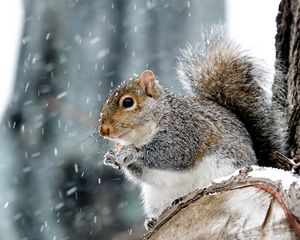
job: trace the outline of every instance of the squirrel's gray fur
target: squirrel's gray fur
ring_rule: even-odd
[[[282,109],[277,103],[274,97],[272,102],[271,84],[275,78],[273,89],[277,91],[274,95],[278,98],[283,90],[279,83],[284,80],[279,71],[277,71],[275,77],[271,76],[260,61],[252,57],[246,52],[242,51],[238,45],[226,38],[222,28],[212,28],[210,33],[203,35],[203,41],[196,45],[189,45],[182,53],[178,64],[177,71],[179,79],[184,85],[189,90],[201,99],[208,99],[230,110],[244,123],[246,128],[252,139],[259,165],[266,166],[277,166],[273,160],[275,150],[286,155],[287,147],[286,142],[287,128]],[[208,81],[214,81],[216,85],[212,88],[206,88]],[[220,72],[220,67],[224,68]]]
[[[101,112],[100,126],[108,123],[121,131],[140,131],[139,128],[151,130],[152,136],[137,148],[133,142],[123,145],[120,150],[110,150],[105,157],[105,163],[119,168],[132,180],[141,186],[145,210],[148,217],[156,217],[175,199],[197,188],[210,184],[214,178],[226,175],[243,166],[257,163],[270,166],[275,165],[272,160],[274,151],[286,152],[286,141],[285,136],[286,126],[281,112],[272,102],[272,94],[266,90],[269,85],[266,73],[256,60],[240,50],[238,46],[225,38],[223,34],[216,30],[205,36],[205,40],[194,46],[188,46],[181,54],[177,70],[179,78],[192,92],[192,96],[177,96],[173,93],[156,82],[156,96],[149,95],[137,83],[138,78],[130,80],[111,93]],[[123,112],[118,110],[120,98],[126,94],[139,97],[144,100],[132,111]]]

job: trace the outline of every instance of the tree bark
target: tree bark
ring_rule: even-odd
[[[276,65],[276,71],[287,75],[284,80],[280,77],[275,79],[274,96],[276,97],[279,92],[277,88],[278,86],[282,86],[284,91],[284,95],[282,100],[283,104],[282,105],[287,107],[286,111],[288,120],[289,130],[289,138],[290,152],[291,156],[300,155],[300,61],[299,63],[300,55],[300,0],[282,0],[279,7],[279,12],[276,20],[277,24],[276,47],[276,59],[279,64]]]

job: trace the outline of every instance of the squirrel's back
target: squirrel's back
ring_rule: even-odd
[[[199,44],[194,46],[189,46],[182,52],[177,69],[180,81],[200,99],[213,101],[230,110],[243,122],[252,139],[254,149],[256,153],[259,165],[272,166],[276,166],[273,160],[275,150],[286,154],[286,126],[283,114],[272,101],[272,94],[271,89],[272,83],[272,79],[266,70],[260,65],[258,61],[240,49],[238,45],[228,40],[220,29],[214,30],[203,37],[203,41]]]

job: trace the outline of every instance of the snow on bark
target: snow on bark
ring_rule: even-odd
[[[297,239],[300,235],[300,196],[299,192],[300,186],[300,180],[299,175],[279,169],[260,167],[247,167],[239,171],[238,175],[234,174],[228,179],[221,182],[217,181],[206,188],[200,189],[193,192],[184,197],[179,203],[170,207],[164,211],[152,229],[145,234],[145,239],[229,239],[233,238],[244,239],[271,239],[275,238],[286,239]]]

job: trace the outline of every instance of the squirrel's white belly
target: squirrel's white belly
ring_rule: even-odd
[[[197,167],[196,167],[191,170],[178,172],[152,169],[148,169],[148,170],[143,177],[144,181],[142,184],[142,195],[145,213],[149,217],[158,217],[166,207],[170,206],[173,201],[197,189],[210,185],[214,179],[220,177],[232,174],[236,170],[232,164],[233,160],[232,159],[224,158],[218,154],[204,157]]]

